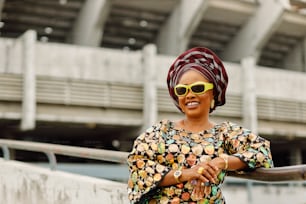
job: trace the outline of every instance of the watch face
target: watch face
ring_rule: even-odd
[[[176,172],[175,170],[174,176],[177,178],[181,176],[182,172],[183,171],[178,170]]]

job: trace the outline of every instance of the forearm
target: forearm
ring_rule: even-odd
[[[175,170],[172,170],[167,173],[159,184],[159,186],[167,186],[174,185],[178,183],[174,177],[174,174]],[[183,182],[181,179],[183,178],[180,178],[180,181]]]
[[[234,171],[237,170],[241,170],[247,168],[247,164],[237,157],[235,156],[229,156],[228,159],[228,170]]]
[[[211,162],[212,162],[220,169],[222,169],[232,171],[239,170],[247,168],[247,167],[246,163],[239,159],[238,157],[229,155],[222,155],[222,156],[214,158]]]
[[[215,183],[218,173],[219,175],[220,169],[216,166],[214,165],[209,162],[204,162],[206,163],[201,163],[198,165],[194,166],[191,168],[186,168],[180,169],[181,173],[179,177],[175,177],[174,175],[176,170],[172,170],[167,173],[159,184],[159,186],[165,186],[174,185],[188,181],[197,180],[204,183],[207,182]]]
[[[180,177],[179,178],[179,182],[178,181],[174,176],[174,174],[176,170],[172,170],[167,173],[159,184],[159,186],[166,186],[175,185],[179,183],[184,182],[194,179],[199,179],[203,182],[205,182],[209,180],[213,181],[216,177],[219,171],[217,169],[221,170],[221,169],[233,171],[247,168],[247,165],[241,160],[238,157],[229,155],[225,155],[225,157],[217,157],[212,160],[209,162],[210,164],[208,168],[210,168],[210,175],[203,177],[203,175],[199,174],[196,170],[203,165],[198,165],[197,168],[186,169],[182,169],[182,173]],[[215,169],[210,167],[212,167],[212,166],[216,167]]]

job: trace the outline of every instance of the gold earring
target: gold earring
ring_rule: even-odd
[[[213,109],[214,109],[215,105],[215,101],[214,98],[211,102],[211,104],[210,108]]]

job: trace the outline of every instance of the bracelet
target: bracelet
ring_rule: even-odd
[[[228,168],[228,155],[226,154],[220,154],[219,157],[223,159],[225,163],[225,165],[224,169],[227,170]]]

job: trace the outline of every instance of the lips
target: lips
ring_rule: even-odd
[[[200,104],[201,103],[193,101],[191,102],[187,102],[185,105],[188,107],[192,107],[196,106]]]

